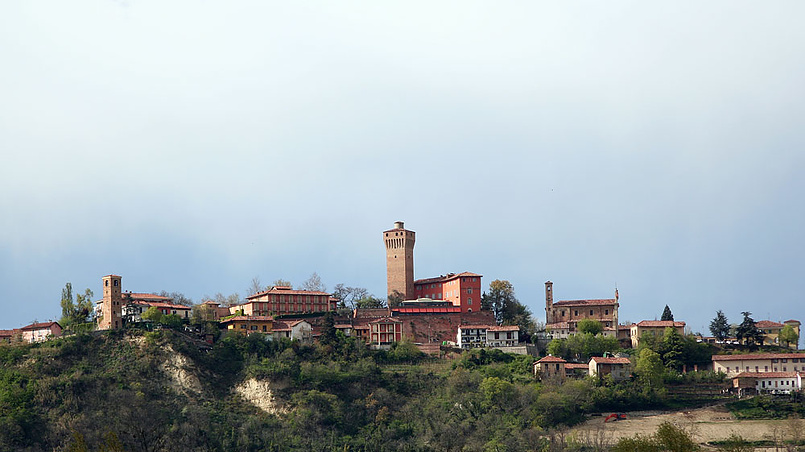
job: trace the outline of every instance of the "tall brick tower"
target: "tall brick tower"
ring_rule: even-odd
[[[115,275],[107,275],[102,278],[103,284],[103,289],[102,308],[101,312],[102,317],[98,323],[98,329],[103,330],[122,328],[122,280],[121,276]]]
[[[402,294],[405,300],[415,299],[413,261],[413,250],[415,242],[415,231],[405,230],[403,221],[398,221],[394,223],[394,228],[383,232],[383,237],[386,249],[387,259],[387,291],[389,295],[396,291]]]
[[[546,323],[550,324],[555,322],[554,318],[553,309],[553,295],[552,288],[553,284],[550,280],[545,283],[545,291],[546,309],[545,307],[546,315]]]

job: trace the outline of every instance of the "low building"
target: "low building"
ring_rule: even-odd
[[[780,332],[786,325],[790,325],[799,338],[800,328],[800,322],[796,320],[788,320],[782,323],[766,320],[761,320],[756,322],[756,326],[763,334],[763,344],[772,345],[782,345],[779,339]],[[798,343],[795,342],[788,344],[788,348],[798,349]]]
[[[805,372],[741,372],[733,377],[732,381],[734,390],[741,396],[756,393],[787,394],[793,392],[797,392],[802,390],[802,378]]]
[[[714,372],[723,372],[729,377],[733,377],[742,372],[764,373],[771,372],[796,372],[805,371],[805,353],[760,353],[756,354],[718,355],[712,355],[713,369]]]
[[[481,347],[507,347],[516,346],[519,342],[519,327],[515,326],[481,325],[461,325],[457,328],[456,341],[457,347],[467,349]]]
[[[272,330],[273,339],[280,339],[285,338],[299,341],[308,344],[312,343],[312,325],[304,320],[274,320]]]
[[[57,337],[61,336],[62,332],[62,329],[59,323],[54,321],[47,322],[34,323],[21,328],[21,337],[23,341],[30,343],[41,342]]]
[[[9,344],[12,342],[15,335],[15,330],[0,330],[0,344]]]
[[[369,330],[369,344],[374,348],[389,348],[391,344],[402,340],[402,322],[391,317],[382,317],[368,322]]]
[[[122,297],[123,301],[122,313],[127,322],[138,322],[142,321],[142,314],[152,307],[156,309],[163,315],[176,315],[185,320],[189,320],[192,308],[188,306],[172,303],[172,298],[153,294],[143,293],[137,293],[125,292]]]
[[[258,316],[279,315],[312,313],[334,311],[337,307],[337,300],[331,297],[331,294],[323,292],[303,290],[296,290],[286,286],[275,286],[268,290],[246,297],[247,303],[230,307],[230,313],[234,314],[239,310],[245,315]]]
[[[663,336],[667,328],[674,328],[680,335],[684,335],[685,331],[685,322],[680,321],[644,320],[630,326],[630,335],[632,348],[638,348],[639,342],[644,334],[649,334],[653,336]]]
[[[274,320],[272,316],[250,316],[238,315],[223,320],[219,323],[226,328],[229,332],[234,332],[246,335],[256,333],[271,334],[273,330],[273,322]]]
[[[626,379],[630,377],[632,368],[631,362],[628,358],[622,357],[592,357],[589,362],[588,367],[588,372],[590,376],[601,378],[605,377],[607,375],[611,375],[614,380],[618,381]]]
[[[584,377],[589,375],[589,364],[581,363],[566,363],[565,366],[566,378],[577,378]]]
[[[566,372],[565,368],[567,361],[561,358],[549,355],[549,356],[544,357],[534,363],[534,373],[536,378],[549,380],[554,379],[562,380],[562,379],[566,378]]]

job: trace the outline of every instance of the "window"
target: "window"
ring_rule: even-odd
[[[590,316],[594,315],[593,314],[593,310],[590,310]]]
[[[605,311],[605,315],[608,315],[609,314],[609,310],[607,308]]]
[[[467,303],[468,305],[472,305],[472,299],[473,298],[469,297]]]
[[[472,288],[468,288],[467,291],[468,294],[471,294],[472,292]]]
[[[768,366],[764,366],[764,372],[768,372]]]
[[[574,316],[578,316],[578,310],[574,310]]]
[[[782,359],[782,363],[787,363],[787,359]]]
[[[241,324],[240,327],[240,329],[246,329],[247,327],[245,324]]]

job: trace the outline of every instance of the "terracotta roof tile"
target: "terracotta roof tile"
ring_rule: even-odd
[[[267,295],[315,295],[319,296],[322,295],[331,296],[332,294],[324,292],[314,291],[300,290],[296,290],[279,286],[276,286],[266,291],[260,292],[246,297],[247,300],[249,300]]]
[[[639,327],[685,327],[686,323],[682,321],[666,321],[658,320],[660,321],[654,320],[644,320],[636,324]]]
[[[785,326],[784,324],[771,321],[767,320],[761,320],[756,322],[756,326],[759,328],[782,328]]]
[[[801,372],[742,372],[733,377],[734,378],[794,378],[798,375],[805,375],[805,373]]]
[[[438,277],[427,278],[414,281],[414,285],[422,284],[439,282],[443,282],[453,280],[462,277],[482,277],[482,275],[469,272],[461,272],[463,273],[443,275]]]
[[[25,331],[34,330],[49,328],[53,325],[55,324],[60,326],[61,327],[58,323],[59,322],[52,321],[48,322],[44,322],[34,323],[21,328],[21,330],[27,330]]]
[[[590,359],[595,361],[596,363],[601,364],[631,364],[631,362],[628,358],[616,357],[594,357]]]
[[[566,363],[566,360],[563,359],[559,357],[552,356],[548,355],[550,356],[543,357],[535,363]]]
[[[586,300],[561,300],[552,304],[555,306],[587,306],[610,305],[614,305],[618,303],[616,299],[588,299]]]
[[[751,360],[774,359],[779,359],[800,358],[805,360],[805,353],[758,353],[756,354],[748,354],[726,355],[713,355],[711,359],[714,361],[728,361]]]

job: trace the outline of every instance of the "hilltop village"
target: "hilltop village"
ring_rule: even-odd
[[[545,282],[545,328],[535,327],[526,308],[526,322],[505,318],[500,313],[501,308],[485,297],[481,274],[465,271],[418,279],[414,279],[414,247],[417,235],[400,221],[382,234],[386,257],[388,300],[382,306],[345,308],[344,300],[324,291],[295,289],[289,285],[277,285],[247,296],[243,302],[226,305],[210,299],[192,307],[177,303],[169,296],[123,290],[123,276],[111,274],[101,277],[102,299],[95,301],[93,330],[116,330],[133,327],[152,328],[168,323],[202,335],[210,342],[222,334],[264,335],[267,340],[291,339],[306,344],[318,342],[328,329],[363,342],[370,348],[386,350],[403,341],[411,343],[426,354],[443,358],[467,349],[487,349],[534,357],[534,375],[538,378],[574,378],[586,375],[617,380],[629,378],[635,369],[637,357],[616,351],[641,348],[641,342],[673,341],[675,337],[690,337],[684,321],[675,320],[667,306],[662,320],[647,320],[626,324],[619,323],[620,297],[616,288],[613,297],[554,301],[554,282]],[[767,320],[752,321],[753,329],[733,337],[726,334],[691,339],[699,343],[769,345],[794,349],[754,355],[716,354],[694,361],[677,363],[678,370],[710,370],[723,373],[733,379],[733,388],[738,392],[787,392],[801,390],[805,367],[805,356],[796,353],[800,328],[800,321],[790,320],[780,323]],[[0,343],[39,342],[73,333],[55,321],[35,323],[15,330],[0,330]],[[581,353],[571,350],[570,342],[586,336],[600,339],[601,350]],[[199,328],[200,323],[216,326],[219,334]],[[791,330],[797,338],[790,339]]]

